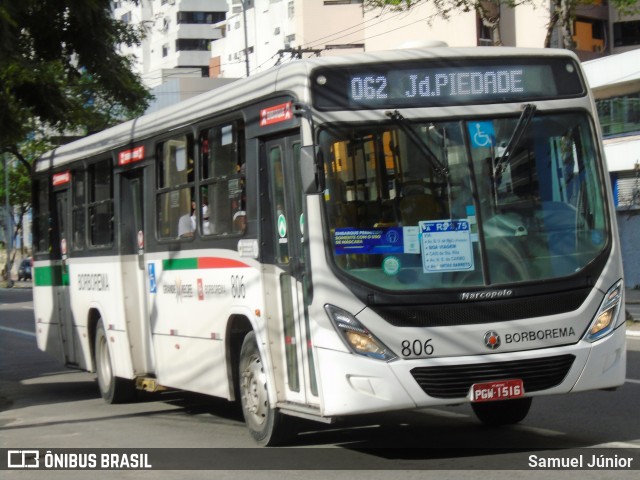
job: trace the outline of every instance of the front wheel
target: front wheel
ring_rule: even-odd
[[[250,332],[246,335],[241,348],[239,363],[239,388],[242,410],[245,421],[253,438],[259,445],[272,446],[284,443],[290,437],[290,432],[287,427],[288,418],[276,409],[270,406],[267,384],[267,377],[254,332]]]
[[[527,415],[530,409],[532,402],[532,398],[527,397],[518,399],[489,402],[473,403],[472,408],[478,419],[483,423],[490,426],[498,426],[514,424],[523,420]]]
[[[103,398],[109,404],[124,403],[131,401],[135,398],[135,384],[133,380],[121,378],[114,375],[109,350],[108,338],[103,325],[99,322],[96,334],[94,347],[97,379],[100,392]]]

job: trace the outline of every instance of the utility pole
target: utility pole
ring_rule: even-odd
[[[244,40],[245,46],[244,50],[245,58],[246,73],[247,79],[250,75],[249,61],[248,42],[247,19],[246,10],[246,4],[248,0],[239,0],[241,1],[243,17],[244,33]]]
[[[11,261],[10,257],[12,248],[12,226],[11,228],[12,220],[10,210],[9,180],[9,172],[8,168],[7,153],[3,154],[5,179],[5,197],[6,223],[5,227],[6,231],[5,237],[6,261],[5,269],[7,277],[7,287],[12,287],[13,285],[11,274]]]

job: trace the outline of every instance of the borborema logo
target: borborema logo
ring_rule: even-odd
[[[484,337],[484,340],[486,347],[492,350],[496,350],[501,344],[501,340],[499,335],[497,332],[493,331],[487,331]]]

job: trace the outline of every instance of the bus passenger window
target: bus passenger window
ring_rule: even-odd
[[[193,143],[191,135],[184,135],[168,140],[158,146],[157,154],[159,159],[157,181],[157,205],[158,209],[157,226],[158,237],[162,239],[193,238],[195,227],[194,178]]]
[[[244,157],[242,153],[242,147],[244,140],[244,131],[239,121],[215,126],[201,132],[199,137],[201,158],[201,185],[200,196],[203,206],[203,214],[201,218],[201,230],[204,235],[224,235],[244,232],[243,222],[239,220],[240,212],[244,212]]]
[[[114,235],[114,231],[113,218],[114,214],[113,199],[113,176],[111,160],[107,160],[89,166],[89,177],[88,181],[89,189],[89,201],[88,205],[89,219],[89,235],[90,245],[96,247],[101,247],[113,245]]]
[[[84,236],[85,238],[85,191],[84,172],[78,171],[73,173],[72,194],[72,229],[73,233],[72,248],[75,251],[80,251],[84,249],[85,245]]]
[[[33,246],[35,251],[39,253],[49,253],[51,248],[51,213],[49,207],[49,183],[47,178],[34,180],[33,185],[33,191],[37,193],[34,195],[33,232],[34,239]]]

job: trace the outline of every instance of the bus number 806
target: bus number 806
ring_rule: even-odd
[[[412,340],[403,340],[401,344],[402,348],[401,352],[403,357],[419,357],[424,355],[429,356],[433,355],[434,351],[434,347],[431,343],[432,339],[430,338],[423,341],[418,339]]]

